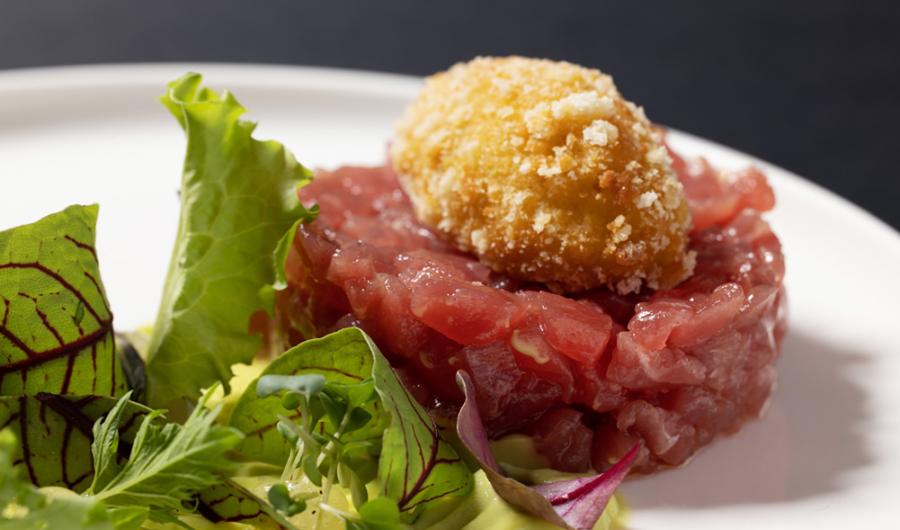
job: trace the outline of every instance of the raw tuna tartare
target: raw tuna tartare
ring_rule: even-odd
[[[537,159],[534,179],[561,178],[544,196],[522,230],[533,238],[518,246],[489,246],[478,239],[494,230],[500,242],[517,240],[515,216],[491,217],[490,207],[504,213],[504,199],[492,204],[490,183],[465,196],[485,213],[481,226],[467,225],[441,209],[467,193],[464,185],[451,188],[449,199],[422,195],[441,190],[410,178],[407,172],[425,173],[421,166],[397,161],[409,156],[410,135],[392,146],[392,161],[382,167],[350,167],[318,172],[314,181],[300,191],[301,201],[321,207],[319,219],[299,227],[287,263],[288,288],[279,294],[277,314],[285,340],[291,344],[347,326],[357,325],[371,335],[400,373],[417,399],[435,412],[453,416],[463,399],[454,376],[461,369],[474,381],[481,416],[492,439],[512,433],[527,433],[555,469],[570,471],[608,468],[638,442],[643,442],[635,468],[644,471],[681,464],[718,435],[735,432],[748,419],[760,415],[776,381],[775,364],[785,327],[784,261],[779,241],[760,215],[774,206],[774,194],[759,170],[721,173],[702,160],[684,160],[666,146],[638,108],[606,103],[603,96],[582,96],[573,109],[551,103],[547,108],[550,134],[527,136],[530,116],[525,112],[520,165]],[[579,179],[598,168],[611,167],[595,186],[597,205],[583,216],[602,215],[603,235],[580,237],[570,251],[564,224],[578,194]],[[640,155],[649,167],[608,162],[622,153],[608,151],[622,142],[652,142]],[[548,161],[565,165],[560,146],[583,157],[594,148],[598,166],[581,165],[559,175]],[[435,154],[413,149],[415,156],[439,157],[438,165],[457,155],[464,141]],[[477,164],[466,166],[481,178],[491,174],[476,146]],[[470,134],[474,118],[470,113],[454,131]],[[509,180],[499,179],[500,197],[519,192],[506,189]],[[644,227],[660,219],[668,219],[672,227]],[[500,121],[515,121],[511,111],[499,110]],[[439,177],[465,178],[443,167]],[[597,81],[590,81],[616,98],[618,93]],[[523,98],[514,91],[509,100],[511,106]],[[651,129],[628,138],[627,130]],[[502,73],[524,66],[500,65]],[[596,255],[601,256],[592,266],[581,266]],[[529,248],[533,241],[553,248]],[[552,201],[562,192],[568,202]],[[581,251],[597,243],[597,252]],[[559,224],[548,230],[547,218]]]

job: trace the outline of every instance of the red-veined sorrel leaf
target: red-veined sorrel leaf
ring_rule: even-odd
[[[135,529],[137,525],[127,526],[117,524],[126,522],[120,511],[115,514],[115,520],[107,512],[104,506],[95,500],[77,495],[49,495],[45,492],[34,487],[13,463],[16,459],[20,446],[19,441],[10,429],[0,430],[0,505],[3,509],[0,513],[0,528],[7,530],[40,530],[61,528],[69,530],[126,530]]]
[[[95,248],[95,227],[98,208],[94,206],[71,206],[31,224],[0,232],[0,395],[33,395],[39,392],[120,396],[126,389],[126,380],[116,354],[112,325],[113,319],[100,278]]]
[[[596,476],[557,481],[530,487],[514,479],[504,476],[491,451],[489,441],[478,411],[474,385],[469,375],[463,371],[458,371],[456,379],[466,398],[457,417],[457,433],[460,440],[482,467],[498,495],[511,504],[535,516],[569,530],[590,530],[598,521],[615,490],[628,473],[637,455],[640,446],[636,445],[617,463],[607,471]]]
[[[384,435],[378,475],[384,495],[397,501],[401,512],[416,519],[425,509],[444,503],[448,503],[469,493],[473,484],[471,471],[461,460],[455,450],[444,438],[426,410],[407,392],[388,362],[371,339],[360,330],[356,330],[366,343],[374,358],[373,374],[376,389],[385,407],[391,413],[391,423]]]
[[[61,396],[53,394],[40,393],[33,396],[0,396],[0,430],[8,427],[14,431],[21,444],[21,451],[15,464],[23,466],[25,477],[38,486],[60,486],[79,491],[90,485],[93,474],[91,446],[93,439],[93,423],[106,414],[116,403],[116,399],[96,396]],[[129,403],[124,412],[119,429],[121,439],[119,448],[126,456],[130,449],[129,443],[133,438],[143,417],[150,410],[134,403]]]
[[[268,528],[273,526],[288,530],[297,530],[294,525],[267,502],[243,486],[231,479],[223,479],[221,483],[201,492],[197,498],[197,511],[211,522],[238,522],[250,525],[257,523],[261,527]]]

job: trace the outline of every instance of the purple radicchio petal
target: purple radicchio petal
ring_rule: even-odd
[[[463,371],[458,371],[456,377],[465,399],[457,418],[456,428],[459,438],[483,469],[498,495],[512,505],[528,513],[568,530],[590,530],[596,523],[616,489],[628,473],[639,451],[640,445],[636,444],[621,460],[604,473],[594,476],[553,482],[530,487],[514,479],[504,476],[491,451],[488,437],[478,411],[474,385],[469,375]]]

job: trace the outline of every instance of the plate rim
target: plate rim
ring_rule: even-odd
[[[420,87],[424,78],[410,75],[359,69],[266,63],[200,62],[149,62],[145,63],[111,63],[29,67],[0,71],[0,98],[24,92],[29,93],[101,86],[130,86],[151,84],[161,88],[167,80],[189,71],[197,71],[219,83],[218,78],[228,78],[228,88],[250,85],[287,88],[296,87],[327,89],[336,92],[411,98]],[[801,192],[814,195],[816,201],[823,201],[878,239],[895,258],[900,260],[900,232],[883,220],[846,198],[787,169],[735,148],[673,127],[665,126],[673,135],[734,158],[743,159],[772,175],[785,184],[796,188]]]

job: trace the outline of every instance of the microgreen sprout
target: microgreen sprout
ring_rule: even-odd
[[[272,486],[269,490],[267,496],[269,503],[279,511],[288,516],[293,516],[306,510],[307,506],[306,501],[314,497],[315,493],[309,492],[294,496],[292,496],[287,486],[280,483]]]
[[[373,381],[368,379],[358,383],[346,384],[327,382],[323,376],[316,374],[292,375],[267,375],[260,378],[256,388],[258,397],[281,395],[281,405],[287,413],[280,415],[276,429],[293,446],[282,473],[282,480],[286,482],[294,481],[304,476],[313,484],[321,488],[322,502],[326,503],[335,484],[339,484],[349,490],[354,507],[358,510],[369,500],[366,485],[374,476],[374,465],[365,466],[368,455],[377,454],[380,445],[370,440],[353,440],[352,434],[368,425],[374,416],[365,409],[376,397]],[[306,508],[306,499],[291,498],[285,484],[277,484],[269,491],[269,501],[277,509],[288,516],[300,513]],[[321,519],[321,510],[317,517],[317,528]],[[364,478],[356,469],[364,469]]]

